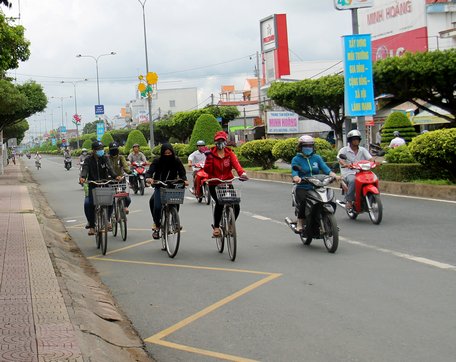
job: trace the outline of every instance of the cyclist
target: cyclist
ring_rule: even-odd
[[[131,173],[131,171],[126,160],[124,156],[119,154],[119,147],[118,143],[114,141],[109,144],[109,158],[113,169],[115,174],[119,176],[123,177],[124,173]],[[128,214],[129,212],[128,207],[131,203],[131,199],[129,196],[125,198],[125,213]],[[109,217],[110,219],[112,212],[112,208],[110,208]]]
[[[80,165],[84,163],[85,158],[88,156],[88,152],[86,148],[82,148],[81,153],[79,157],[79,163]]]
[[[321,172],[336,178],[336,174],[330,170],[330,169],[323,160],[320,155],[315,154],[315,142],[313,137],[309,135],[303,135],[298,139],[297,153],[293,158],[291,164],[292,166],[298,166],[300,170],[292,170],[292,178],[294,183],[298,184],[296,190],[296,199],[298,206],[298,216],[296,228],[296,231],[301,232],[305,224],[305,210],[307,194],[308,189],[309,191],[314,186],[307,184],[301,184],[302,178],[318,174]]]
[[[206,148],[205,143],[203,140],[199,140],[196,144],[197,146],[197,150],[192,153],[188,156],[188,167],[192,167],[193,173],[193,189],[189,190],[193,193],[194,192],[198,192],[200,185],[199,187],[198,181],[196,177],[196,174],[199,169],[200,168],[194,166],[198,164],[204,165],[206,159],[206,155],[205,153],[207,150],[207,146]]]
[[[248,178],[246,173],[242,167],[233,151],[227,147],[227,134],[223,131],[219,131],[214,135],[215,146],[206,152],[206,161],[204,166],[204,170],[208,175],[208,179],[214,178],[218,178],[222,180],[229,180],[233,178],[232,169],[234,168],[241,179],[247,180]],[[219,204],[218,201],[215,189],[220,182],[218,181],[210,181],[209,186],[210,194],[215,201],[214,214],[213,237],[218,237],[222,234],[219,228],[223,210],[223,205]],[[236,220],[240,212],[240,207],[239,204],[234,205],[235,216]]]
[[[147,163],[147,159],[145,155],[141,152],[140,151],[140,145],[136,143],[137,144],[134,144],[132,148],[132,152],[128,155],[127,159],[130,163],[131,171],[133,171],[135,167],[131,164],[134,162],[140,163],[141,162]],[[137,185],[135,176],[130,176],[130,184],[133,185]]]
[[[341,175],[348,188],[346,195],[346,209],[353,209],[353,202],[355,198],[355,180],[356,170],[348,168],[351,163],[364,160],[374,161],[374,159],[366,148],[359,146],[361,139],[361,132],[355,129],[347,133],[347,137],[348,145],[340,149],[337,155],[341,169]],[[346,160],[341,159],[338,155],[344,154],[347,158]]]
[[[185,167],[180,159],[175,154],[173,147],[168,143],[164,143],[161,147],[160,157],[154,159],[145,175],[147,183],[152,184],[155,180],[159,180],[163,182],[170,180],[180,179],[184,180],[184,184],[188,186]],[[152,231],[152,235],[154,239],[159,239],[159,231],[161,223],[161,208],[160,185],[157,185],[149,201],[150,210],[153,218],[154,224]]]
[[[87,157],[84,162],[80,177],[80,183],[84,183],[86,181],[95,181],[106,180],[111,177],[117,180],[121,180],[121,176],[116,175],[109,160],[104,153],[104,145],[99,141],[94,141],[92,144],[92,154]],[[97,186],[89,182],[88,195],[86,195],[84,202],[84,210],[88,223],[88,235],[95,235],[95,207],[94,209],[92,190]],[[113,227],[108,223],[108,230]]]

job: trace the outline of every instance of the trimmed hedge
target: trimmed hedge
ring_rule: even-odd
[[[387,163],[377,167],[373,170],[378,176],[380,180],[389,181],[404,182],[408,182],[421,179],[449,179],[450,177],[449,173],[442,170],[439,172],[422,165],[418,163],[402,164]]]
[[[273,146],[279,141],[275,139],[265,139],[263,140],[256,140],[247,142],[242,145],[239,150],[239,154],[249,161],[258,163],[264,170],[269,169],[274,167],[274,164],[277,159],[272,153]]]
[[[392,149],[388,149],[387,153],[385,154],[385,158],[388,163],[402,163],[400,164],[409,163],[416,163],[416,161],[413,157],[407,145],[403,145]]]
[[[381,134],[382,145],[383,144],[388,146],[391,141],[394,137],[393,133],[396,131],[399,131],[400,135],[406,142],[410,142],[417,134],[411,122],[405,114],[401,112],[392,112],[387,118],[382,129]]]
[[[195,123],[190,140],[188,145],[187,154],[191,154],[193,152],[197,149],[196,142],[199,140],[203,140],[207,145],[214,142],[214,137],[215,133],[222,130],[221,126],[215,117],[211,114],[203,114],[198,117]]]
[[[132,130],[129,134],[125,147],[128,151],[132,148],[133,144],[138,144],[142,147],[144,146],[148,146],[147,141],[142,132],[138,130]]]
[[[187,162],[188,152],[187,154],[188,148],[188,144],[176,143],[175,144],[171,144],[177,156],[181,158],[186,158],[186,162]],[[160,155],[162,144],[153,147],[151,153],[155,156],[160,156]]]
[[[284,162],[291,163],[292,158],[296,155],[297,151],[298,142],[298,138],[290,138],[283,140],[278,140],[274,146],[272,150],[273,156],[277,159],[282,159]],[[336,160],[337,152],[328,141],[319,138],[315,138],[315,149],[316,153],[320,155],[327,162],[332,162]]]
[[[102,137],[101,140],[104,146],[108,146],[109,148],[109,144],[114,141],[114,140],[110,132],[105,132]]]

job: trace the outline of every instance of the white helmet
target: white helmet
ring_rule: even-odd
[[[350,142],[352,138],[357,137],[361,140],[361,134],[359,130],[355,129],[348,132],[347,137],[347,141]]]
[[[313,146],[315,142],[313,137],[309,135],[304,135],[299,138],[298,143],[301,145],[306,144],[304,145],[309,145]]]
[[[199,146],[205,146],[205,141],[201,140],[200,140],[198,141],[197,141],[196,145]]]
[[[87,149],[86,148],[82,148],[81,152],[87,152]]]
[[[400,132],[398,131],[394,131],[393,134],[393,136],[398,137],[400,136]]]

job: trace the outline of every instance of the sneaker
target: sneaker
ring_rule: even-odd
[[[348,200],[345,204],[346,209],[350,210],[353,209],[353,202],[349,201]]]

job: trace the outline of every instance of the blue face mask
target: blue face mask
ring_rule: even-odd
[[[313,152],[314,151],[312,147],[302,147],[302,149],[301,149],[303,154],[307,156],[310,156]]]
[[[104,150],[97,150],[96,153],[97,156],[100,157],[104,156]]]

